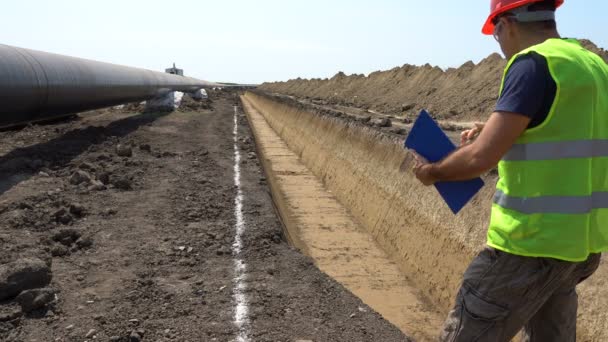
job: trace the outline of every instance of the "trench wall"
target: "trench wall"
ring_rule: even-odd
[[[446,314],[451,307],[463,273],[471,259],[484,246],[492,196],[494,192],[495,177],[486,177],[486,187],[456,216],[452,214],[433,187],[422,187],[409,170],[400,172],[400,166],[406,157],[403,147],[403,137],[386,133],[351,120],[347,120],[316,112],[294,102],[259,92],[248,92],[245,96],[262,114],[270,125],[311,170],[352,214],[399,266],[403,272],[434,306]],[[605,307],[608,302],[608,291],[604,285],[608,275],[603,261],[596,275],[580,287],[579,340],[608,341],[608,318]],[[289,232],[293,239],[297,241],[297,232]]]

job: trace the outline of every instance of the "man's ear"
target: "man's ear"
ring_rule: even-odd
[[[503,25],[506,31],[506,34],[512,37],[517,34],[518,31],[518,27],[517,22],[515,19],[511,18],[505,16],[500,19],[504,20]]]

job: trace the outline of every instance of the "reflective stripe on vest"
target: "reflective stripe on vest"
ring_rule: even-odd
[[[493,202],[504,208],[517,211],[526,214],[547,214],[551,213],[560,214],[586,214],[595,209],[604,209],[608,208],[608,192],[596,192],[589,196],[550,196],[528,197],[514,197],[506,195],[503,191],[497,190]]]
[[[502,159],[505,161],[521,161],[544,160],[554,160],[574,158],[583,158],[608,157],[608,140],[581,140],[577,141],[562,141],[521,144],[517,144],[512,147]]]

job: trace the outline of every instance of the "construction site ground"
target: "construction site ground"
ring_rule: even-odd
[[[25,313],[13,298],[0,302],[0,340],[33,342],[64,341],[232,341],[244,336],[253,341],[405,341],[407,337],[338,283],[317,269],[312,260],[287,244],[256,151],[251,132],[235,91],[211,92],[211,100],[202,105],[193,103],[178,112],[140,114],[136,107],[90,112],[66,121],[32,126],[0,132],[0,265],[18,265],[26,260],[40,259],[49,267],[53,278],[48,286],[54,295],[50,305]],[[237,232],[235,206],[240,188],[242,195],[243,231],[241,260],[246,267],[244,286],[236,286],[238,269],[234,247]],[[247,321],[235,325],[235,312],[239,303],[247,309]],[[235,145],[240,155],[240,187],[235,184]],[[242,301],[235,288],[241,289],[246,301]],[[235,138],[235,109],[237,129]]]

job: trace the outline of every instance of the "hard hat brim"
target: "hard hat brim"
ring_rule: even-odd
[[[491,13],[484,24],[482,28],[482,33],[485,35],[493,35],[495,25],[493,24],[493,20],[499,15],[509,11],[516,8],[536,2],[539,2],[543,0],[534,0],[526,2],[517,2],[510,5],[505,6]],[[560,7],[563,4],[564,0],[556,0],[556,8]]]

